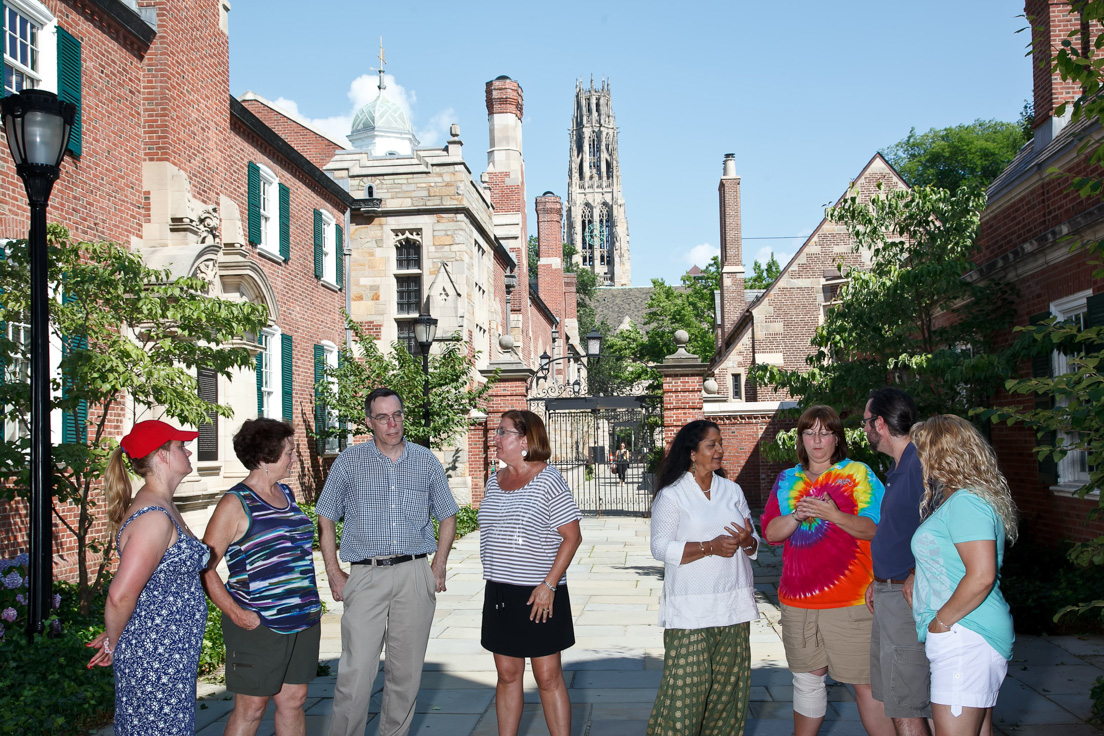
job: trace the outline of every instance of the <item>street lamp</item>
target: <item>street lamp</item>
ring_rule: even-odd
[[[588,360],[592,360],[597,361],[600,357],[600,351],[602,340],[602,335],[597,330],[593,330],[585,336],[586,342],[586,352]]]
[[[423,396],[424,401],[423,405],[425,434],[424,445],[430,448],[429,426],[430,388],[429,353],[436,334],[438,320],[427,313],[422,313],[416,318],[414,326],[415,341],[419,344],[422,352],[424,377]]]
[[[546,396],[562,395],[569,389],[573,391],[576,396],[582,392],[582,383],[578,372],[587,368],[589,364],[597,362],[601,356],[602,335],[597,330],[593,330],[585,336],[586,342],[586,363],[583,362],[583,357],[577,353],[554,358],[545,351],[539,356],[539,369],[528,380],[526,386],[527,393],[540,384],[548,380],[554,364],[562,362],[575,366],[575,380],[569,384],[566,365],[561,371],[565,380],[561,383],[553,375],[553,380],[540,390]]]
[[[43,623],[49,613],[52,594],[52,513],[49,344],[49,313],[47,227],[46,212],[53,185],[60,175],[60,165],[67,147],[76,110],[72,103],[59,100],[55,94],[39,90],[25,90],[0,100],[0,111],[17,173],[23,181],[31,213],[29,240],[30,269],[31,383],[31,436],[29,595],[28,636],[43,632]]]

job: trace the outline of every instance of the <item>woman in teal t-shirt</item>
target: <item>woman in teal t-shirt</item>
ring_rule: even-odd
[[[926,491],[919,510],[924,519],[910,542],[917,566],[912,602],[919,640],[924,643],[931,670],[931,699],[936,735],[991,733],[991,715],[1012,654],[1013,624],[1009,608],[999,589],[999,570],[1002,563],[1006,538],[1014,543],[1017,533],[1016,509],[1006,480],[999,470],[993,449],[970,423],[954,415],[940,415],[915,425],[910,432],[923,468]]]

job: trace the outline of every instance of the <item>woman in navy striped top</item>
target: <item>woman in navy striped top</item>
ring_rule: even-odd
[[[306,725],[303,707],[309,682],[316,676],[320,638],[321,605],[317,589],[312,548],[314,525],[296,503],[290,488],[278,481],[288,476],[296,459],[292,427],[285,422],[263,418],[246,421],[234,439],[235,452],[251,473],[219,501],[203,539],[211,548],[211,561],[203,577],[209,598],[222,610],[223,634],[227,652],[226,688],[235,693],[235,706],[226,726],[227,734],[255,734],[271,696],[276,706],[275,725],[277,734],[303,733]],[[229,576],[225,587],[215,567],[225,555]]]

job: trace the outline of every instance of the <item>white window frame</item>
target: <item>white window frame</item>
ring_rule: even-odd
[[[34,84],[30,86],[24,86],[24,89],[34,88],[57,93],[57,20],[45,5],[37,0],[3,0],[5,17],[8,7],[38,26],[37,41],[37,64],[34,69],[21,64],[7,54],[7,36],[9,32],[5,19],[5,28],[2,48],[5,66],[17,70],[32,79]]]
[[[276,325],[262,329],[261,333],[262,343],[265,347],[263,354],[265,364],[262,370],[262,374],[267,373],[268,379],[267,384],[262,381],[262,412],[261,416],[274,419],[282,419],[282,346],[281,331]]]
[[[279,252],[280,241],[279,220],[279,180],[275,173],[263,164],[257,164],[260,175],[259,189],[261,228],[261,242],[258,246],[260,251],[283,262],[283,259]]]
[[[4,425],[4,442],[16,442],[21,438],[28,437],[30,433],[29,422],[31,418],[27,415],[20,419],[15,419],[5,416]],[[4,380],[8,382],[30,382],[30,361],[20,356],[13,356],[10,364],[6,366]],[[30,337],[30,323],[16,322],[8,322],[6,326],[6,337],[17,344],[26,345]],[[15,330],[21,331],[21,339],[16,340]]]
[[[326,340],[319,342],[323,348],[326,364],[332,371],[336,370],[338,363],[338,349],[335,343]],[[326,437],[323,455],[337,455],[340,451],[340,442],[337,436]],[[337,410],[327,406],[326,427],[336,427],[339,419]],[[337,377],[331,374],[328,378],[332,390],[336,393],[338,389]]]
[[[334,217],[325,210],[320,210],[323,224],[322,232],[323,271],[322,281],[336,288],[337,284],[336,268],[337,262],[335,243],[336,239],[336,222]]]
[[[1071,495],[1089,481],[1089,475],[1087,467],[1087,453],[1083,451],[1072,451],[1058,462],[1058,484],[1051,489],[1065,495]],[[1050,306],[1050,313],[1060,321],[1066,320],[1085,315],[1087,310],[1087,298],[1092,295],[1092,289],[1087,289],[1052,302]],[[1067,355],[1055,350],[1051,356],[1051,368],[1053,376],[1059,376],[1069,372]],[[1066,432],[1058,432],[1058,441],[1064,443],[1069,436]],[[1099,488],[1088,495],[1091,498],[1099,498]]]

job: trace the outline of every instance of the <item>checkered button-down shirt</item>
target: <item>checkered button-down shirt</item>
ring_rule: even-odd
[[[381,453],[374,440],[347,448],[333,464],[317,504],[318,514],[336,522],[345,518],[340,547],[340,559],[347,563],[374,557],[434,553],[437,548],[431,515],[440,521],[456,514],[459,509],[450,491],[443,467],[431,451],[419,445],[404,441],[403,455],[395,462]]]

